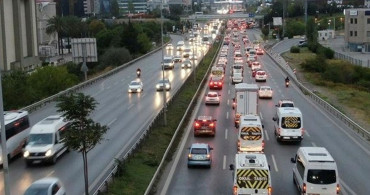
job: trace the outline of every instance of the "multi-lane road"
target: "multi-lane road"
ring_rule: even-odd
[[[257,57],[262,64],[262,68],[268,73],[267,83],[257,83],[259,86],[268,85],[272,87],[274,92],[272,100],[259,100],[258,106],[264,127],[265,141],[265,151],[271,170],[273,195],[298,194],[296,187],[293,183],[291,158],[300,146],[315,146],[326,147],[337,162],[339,173],[341,189],[341,194],[356,194],[361,195],[370,194],[370,188],[368,179],[370,174],[370,149],[369,144],[353,132],[340,121],[333,117],[302,94],[298,88],[293,84],[287,89],[284,84],[285,75],[267,54]],[[218,92],[221,94],[221,106],[206,106],[203,99],[198,106],[199,109],[194,112],[194,117],[201,115],[210,115],[217,119],[217,132],[215,137],[193,137],[192,123],[189,124],[179,149],[171,165],[167,168],[156,193],[161,195],[200,194],[204,195],[211,194],[231,194],[233,185],[232,178],[232,173],[229,169],[229,164],[234,164],[237,147],[237,131],[233,124],[234,112],[231,107],[232,99],[234,95],[234,87],[231,83],[230,66],[226,70],[224,88]],[[272,119],[276,110],[275,104],[281,99],[292,99],[302,112],[303,116],[303,125],[305,130],[304,139],[300,144],[284,143],[278,143],[274,136]],[[209,143],[214,149],[212,167],[208,169],[196,168],[188,169],[187,164],[188,147],[194,142],[202,142]],[[297,44],[299,40],[287,40],[278,44],[271,50],[276,53],[285,51],[293,45]],[[251,83],[256,83],[251,77],[251,69],[245,65],[244,82]],[[253,41],[259,32],[255,30],[248,30],[248,37]],[[233,46],[229,50],[229,64],[233,64]],[[206,84],[203,93],[210,90]]]
[[[138,61],[119,72],[103,80],[101,80],[85,88],[80,91],[95,98],[99,104],[92,115],[94,120],[104,125],[108,125],[110,129],[104,136],[104,140],[92,150],[88,153],[89,185],[91,187],[95,186],[101,177],[104,170],[110,168],[108,165],[113,162],[116,156],[120,151],[128,149],[128,144],[142,128],[156,116],[163,106],[163,92],[157,92],[155,86],[158,81],[163,78],[160,64],[162,54],[160,50]],[[58,177],[65,185],[67,194],[74,195],[84,194],[84,185],[82,155],[76,152],[70,152],[60,157],[55,165],[38,165],[27,167],[22,157],[13,160],[9,165],[10,185],[11,194],[19,195],[23,193],[28,186],[34,181],[41,178],[49,176]],[[176,90],[178,90],[190,74],[193,69],[181,69],[180,64],[175,64],[174,70],[165,70],[165,76],[171,81],[172,87],[171,91],[166,92],[167,99],[171,98]],[[31,126],[47,116],[56,114],[55,101],[45,106],[41,109],[30,114]],[[136,79],[136,69],[141,67],[142,73],[140,80],[144,83],[143,92],[138,94],[129,94],[127,90],[129,82]],[[0,194],[4,194],[3,173],[1,169],[0,176]],[[184,40],[182,36],[173,35],[171,39],[174,46],[178,40]],[[166,55],[174,55],[172,51],[164,51]]]

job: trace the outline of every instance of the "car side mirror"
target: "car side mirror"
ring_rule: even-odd
[[[229,170],[234,170],[234,165],[232,164],[229,165]]]
[[[211,150],[213,150],[212,146],[210,149]]]
[[[214,119],[214,121],[217,121],[217,119]]]
[[[277,120],[276,117],[273,117],[272,120],[275,121]]]
[[[262,125],[262,128],[264,128],[264,125]]]
[[[291,158],[291,163],[296,163],[296,162],[295,158]]]
[[[271,171],[270,165],[268,165],[269,170]]]
[[[190,147],[186,148],[189,150],[190,150]]]

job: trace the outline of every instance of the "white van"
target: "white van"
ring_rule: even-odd
[[[242,83],[243,81],[243,77],[242,73],[233,73],[232,80],[232,84],[238,83]]]
[[[52,115],[42,120],[34,125],[31,129],[25,149],[23,155],[25,159],[26,164],[30,165],[33,163],[49,162],[55,164],[58,157],[68,150],[63,141],[62,138],[64,132],[68,131],[70,124],[65,118],[59,115]]]
[[[240,117],[240,123],[238,133],[238,152],[263,152],[264,150],[264,142],[263,125],[261,124],[261,120],[259,116],[257,115],[244,115]]]
[[[278,107],[276,113],[276,114],[273,118],[274,122],[275,120],[274,126],[275,130],[274,131],[277,141],[296,141],[301,142],[303,138],[304,131],[303,126],[303,120],[301,111],[296,107]]]
[[[295,163],[293,169],[293,178],[294,182],[297,186],[299,191],[303,194],[323,194],[327,195],[332,194],[339,194],[340,190],[338,172],[337,166],[335,161],[326,148],[320,147],[300,147],[297,152],[296,156],[293,158],[291,158],[291,162]]]
[[[185,45],[184,41],[178,41],[177,44],[176,48],[178,51],[182,51],[184,49],[184,45]]]

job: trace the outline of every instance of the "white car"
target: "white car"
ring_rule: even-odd
[[[191,64],[190,60],[185,60],[183,63],[182,61],[181,68],[192,68],[192,62]]]
[[[156,90],[158,91],[162,91],[164,90],[169,91],[171,88],[171,84],[169,80],[167,79],[163,79],[159,81],[156,86]]]
[[[260,86],[259,91],[258,89],[258,94],[259,98],[272,98],[273,95],[273,91],[271,87],[269,86]]]
[[[214,104],[219,105],[220,103],[220,95],[216,92],[214,92],[210,91],[206,96],[205,101],[206,106],[208,104]]]
[[[139,93],[143,91],[143,83],[141,81],[133,80],[133,82],[132,80],[128,86],[128,92],[131,93],[135,92]]]
[[[25,195],[34,195],[38,194],[47,195],[65,195],[66,193],[65,189],[62,184],[58,178],[51,177],[47,177],[47,178],[40,179],[32,183],[27,189],[24,194]]]
[[[267,76],[266,72],[262,70],[258,70],[257,72],[256,70],[255,80],[256,82],[261,81],[265,81],[267,80]]]
[[[279,107],[295,107],[294,102],[292,100],[286,99],[283,99],[279,100],[279,101],[277,105],[274,106]]]
[[[173,46],[170,42],[168,45],[167,43],[166,49],[169,50],[173,50],[174,47]]]

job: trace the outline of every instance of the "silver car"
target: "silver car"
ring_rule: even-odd
[[[191,64],[190,60],[186,60],[181,64],[181,68],[192,68],[192,62]]]
[[[206,143],[194,143],[189,149],[188,160],[188,164],[187,162],[188,167],[197,166],[205,166],[209,168],[211,167],[212,161],[211,150],[214,150]]]
[[[128,86],[128,92],[131,93],[135,93],[133,92],[139,93],[143,91],[143,83],[140,81],[134,80],[133,82],[132,80]]]
[[[169,91],[171,88],[171,84],[169,80],[167,79],[163,79],[159,81],[156,86],[156,90],[159,91],[163,91],[165,89],[167,91]]]
[[[34,195],[38,194],[47,195],[64,195],[66,194],[65,189],[61,183],[58,178],[48,177],[46,178],[40,179],[32,183],[31,186],[28,187],[24,194],[25,195]]]

